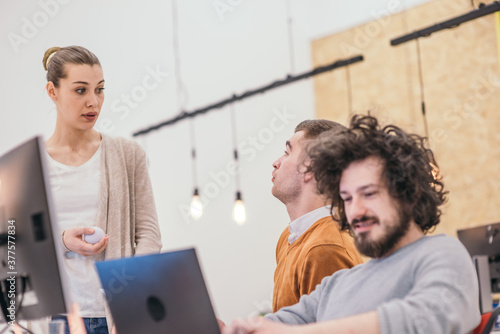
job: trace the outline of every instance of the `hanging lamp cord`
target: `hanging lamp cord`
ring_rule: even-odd
[[[429,139],[428,125],[427,120],[426,109],[425,105],[424,88],[423,77],[421,59],[421,54],[420,47],[419,38],[416,39],[417,53],[418,72],[420,89],[421,105],[421,110],[423,119],[425,134],[426,138]]]
[[[195,135],[194,124],[194,119],[191,119],[189,123],[190,123],[190,130],[191,148],[192,168],[193,187],[198,194],[198,187],[197,166],[197,160]]]
[[[179,47],[179,25],[177,4],[177,0],[172,0],[172,17],[173,39],[174,66],[175,77],[176,79],[177,101],[177,105],[179,113],[183,113],[186,107],[188,99],[188,94],[183,82],[181,72],[181,61]]]
[[[290,69],[290,73],[295,73],[295,61],[294,54],[293,33],[293,26],[292,13],[290,0],[286,0],[287,14],[287,21],[288,43],[289,49]]]
[[[230,106],[231,130],[232,129],[233,150],[235,165],[236,174],[235,175],[235,181],[237,192],[241,191],[240,186],[240,177],[239,175],[241,171],[240,170],[239,159],[237,145],[237,140],[236,121],[235,112],[233,103],[231,103]]]
[[[181,69],[181,61],[179,47],[179,24],[178,13],[177,0],[172,0],[172,25],[173,37],[172,39],[174,59],[174,67],[176,83],[177,107],[180,114],[184,113],[188,99],[187,89],[186,91],[182,78]],[[191,118],[189,127],[191,144],[192,174],[193,186],[195,194],[199,194],[198,186],[197,169],[196,158],[197,160],[194,124],[194,119]]]

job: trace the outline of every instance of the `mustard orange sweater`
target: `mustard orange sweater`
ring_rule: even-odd
[[[317,221],[296,240],[290,246],[288,242],[289,232],[288,226],[282,233],[277,245],[276,252],[277,266],[274,277],[273,308],[273,313],[285,306],[293,305],[299,301],[301,295],[311,293],[325,276],[329,276],[341,269],[352,267],[363,262],[362,258],[357,251],[351,236],[346,231],[341,231],[337,223],[330,217],[326,217]]]

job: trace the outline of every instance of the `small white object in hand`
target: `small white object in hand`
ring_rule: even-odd
[[[97,243],[105,236],[105,232],[100,228],[95,226],[96,227],[90,227],[94,229],[94,233],[92,234],[86,234],[82,235],[82,239],[88,243],[92,244],[96,244]]]

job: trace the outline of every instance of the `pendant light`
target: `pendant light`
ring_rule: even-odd
[[[192,148],[191,151],[192,165],[191,163],[192,171],[192,176],[194,187],[193,196],[190,207],[190,215],[194,220],[198,220],[202,217],[203,213],[203,205],[199,195],[198,183],[196,163],[196,157],[197,159],[196,152],[195,143],[194,120],[190,120],[190,124],[191,144]]]
[[[233,105],[231,102],[230,107],[230,112],[232,133],[233,145],[233,150],[235,165],[235,170],[238,172],[235,174],[236,192],[236,196],[235,203],[233,208],[232,217],[235,222],[239,225],[244,225],[246,221],[246,210],[243,201],[241,193],[240,180],[240,170],[238,153],[237,146],[236,124]]]

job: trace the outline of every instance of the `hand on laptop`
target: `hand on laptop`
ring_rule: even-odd
[[[237,319],[233,321],[230,325],[224,327],[221,334],[289,334],[296,334],[301,333],[301,326],[291,326],[280,323],[275,322],[259,317],[260,318]]]
[[[107,246],[109,238],[108,234],[103,238],[96,244],[90,244],[82,240],[82,234],[91,234],[94,232],[92,228],[84,227],[86,228],[72,228],[64,231],[62,236],[65,247],[69,250],[76,253],[80,254],[84,256],[94,256],[99,254],[103,252]]]
[[[226,325],[223,321],[218,318],[217,319],[217,320],[221,333],[223,330],[226,326]]]

